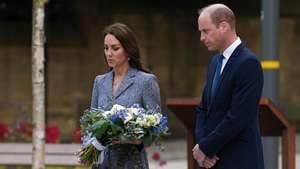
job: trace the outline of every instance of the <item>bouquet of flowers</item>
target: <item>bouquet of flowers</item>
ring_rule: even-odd
[[[148,146],[157,141],[162,137],[168,135],[168,129],[167,125],[168,121],[167,117],[162,115],[161,113],[156,110],[147,110],[143,108],[138,105],[133,105],[132,107],[128,108],[116,104],[108,111],[101,109],[94,109],[86,110],[80,120],[80,125],[83,136],[83,144],[81,150],[77,153],[79,160],[82,164],[90,165],[97,162],[100,154],[107,147],[113,145],[113,140],[118,140],[121,144],[132,141],[142,141],[144,145]],[[103,152],[100,157],[103,161]]]

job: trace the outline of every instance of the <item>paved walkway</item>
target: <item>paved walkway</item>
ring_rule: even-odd
[[[155,147],[151,147],[147,149],[148,157],[150,165],[150,169],[187,169],[187,158],[186,141],[184,140],[172,140],[161,143],[165,146],[165,151],[161,153],[161,158],[162,160],[166,160],[167,162],[164,166],[159,166],[158,162],[153,160],[151,156],[157,149]],[[296,158],[296,169],[300,169],[300,134],[297,135],[296,146],[297,148],[296,153],[297,151]],[[279,169],[281,169],[281,161],[279,160]],[[281,155],[279,155],[279,159],[281,158]]]
[[[187,152],[186,141],[184,140],[170,140],[172,141],[162,142],[162,144],[165,150],[162,152],[160,152],[161,156],[161,160],[163,160],[167,162],[165,165],[161,166],[160,166],[158,161],[154,161],[152,158],[153,152],[158,151],[157,147],[151,147],[147,149],[148,157],[149,161],[150,169],[186,169],[187,167]]]

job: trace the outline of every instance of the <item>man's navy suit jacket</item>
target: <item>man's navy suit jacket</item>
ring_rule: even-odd
[[[216,90],[214,98],[211,95],[211,88],[217,62],[217,56],[213,58],[208,68],[207,84],[204,89],[201,102],[197,108],[197,119],[195,132],[196,136],[196,141],[202,151],[209,157],[217,155],[220,159],[212,169],[264,169],[263,155],[259,124],[259,101],[261,96],[263,85],[263,74],[261,66],[255,55],[241,43],[234,51],[230,57],[224,68],[220,78],[220,82]]]

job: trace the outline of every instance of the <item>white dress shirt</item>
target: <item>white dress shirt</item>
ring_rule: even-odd
[[[225,49],[223,53],[222,53],[224,57],[222,62],[221,73],[222,73],[224,68],[226,64],[233,52],[241,43],[241,41],[239,37],[229,46],[229,47]]]

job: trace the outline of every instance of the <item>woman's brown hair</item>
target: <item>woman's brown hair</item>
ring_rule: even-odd
[[[108,34],[110,34],[114,36],[121,44],[127,54],[129,58],[129,65],[133,68],[135,68],[142,71],[147,72],[149,72],[143,69],[142,64],[140,60],[140,53],[136,38],[136,37],[132,30],[126,25],[122,23],[115,23],[106,27],[103,32],[104,37]]]

